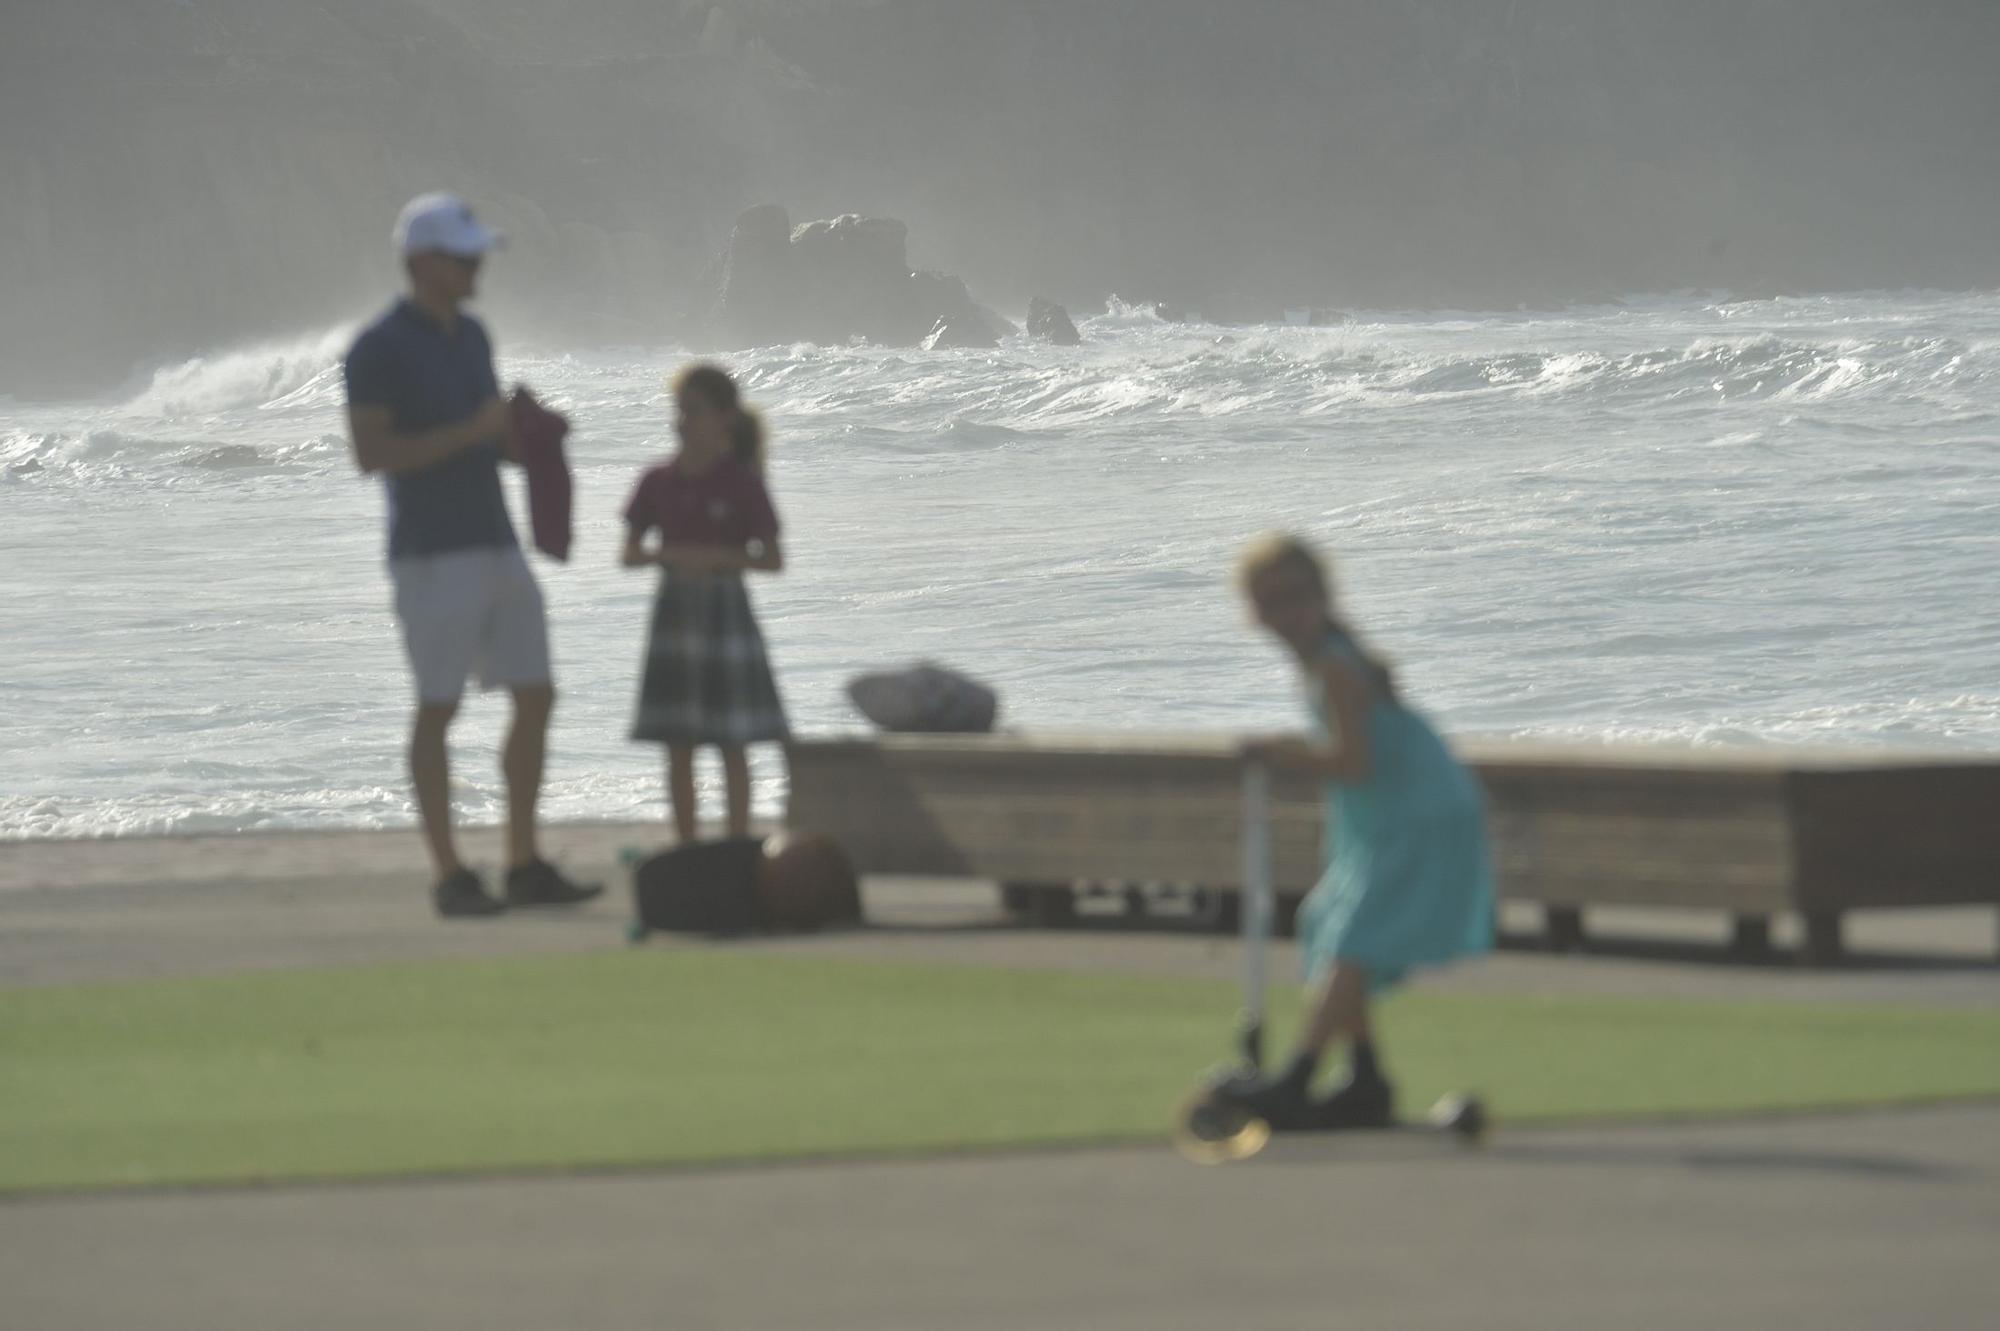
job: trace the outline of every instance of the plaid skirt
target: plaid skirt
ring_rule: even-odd
[[[789,729],[743,578],[736,574],[680,575],[664,572],[656,596],[637,711],[630,738],[641,741],[735,746],[788,739]]]

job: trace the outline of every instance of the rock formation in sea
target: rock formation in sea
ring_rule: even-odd
[[[857,339],[884,346],[921,346],[929,350],[962,347],[992,347],[1015,326],[975,300],[961,279],[945,273],[912,270],[907,257],[907,226],[896,219],[850,214],[792,225],[784,207],[766,203],[743,212],[732,229],[726,250],[709,268],[697,292],[697,319],[706,335],[723,345],[744,346],[799,342],[838,344]]]
[[[1073,346],[1081,343],[1081,337],[1067,311],[1061,304],[1039,297],[1033,297],[1028,307],[1026,326],[1029,335],[1036,340],[1063,346]]]

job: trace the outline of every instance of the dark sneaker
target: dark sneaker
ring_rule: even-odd
[[[1377,1076],[1370,1079],[1351,1079],[1311,1107],[1312,1127],[1323,1130],[1366,1129],[1394,1127],[1394,1094],[1392,1084]]]
[[[505,912],[506,904],[489,893],[480,879],[472,870],[462,867],[438,882],[433,889],[433,899],[438,915],[446,917],[475,917],[496,915]]]
[[[554,866],[543,860],[538,860],[530,864],[510,869],[507,874],[505,892],[506,904],[511,907],[553,906],[580,904],[597,896],[604,890],[597,884],[577,884],[566,880]]]
[[[1248,1067],[1214,1086],[1213,1093],[1217,1099],[1237,1105],[1262,1119],[1274,1130],[1283,1131],[1303,1129],[1312,1126],[1313,1106],[1309,1098],[1309,1088],[1316,1059],[1297,1060],[1281,1073],[1272,1076],[1255,1067]]]
[[[1239,1103],[1262,1119],[1275,1131],[1296,1131],[1317,1127],[1314,1105],[1299,1086],[1291,1081],[1281,1079],[1273,1081],[1237,1098]]]

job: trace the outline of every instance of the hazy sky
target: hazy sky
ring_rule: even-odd
[[[2000,7],[1987,0],[1238,0],[751,0],[729,5],[606,0],[69,0],[0,10],[0,256],[13,312],[0,336],[0,392],[33,393],[113,379],[146,360],[248,337],[325,327],[377,304],[394,285],[386,228],[403,197],[437,184],[463,190],[517,237],[493,303],[544,336],[667,339],[681,324],[693,280],[744,206],[775,200],[799,219],[859,210],[908,220],[913,262],[960,271],[984,299],[1017,312],[1032,293],[1089,306],[1110,292],[1172,299],[1224,318],[1269,317],[1285,304],[1514,304],[1703,285],[1748,289],[2000,282]]]

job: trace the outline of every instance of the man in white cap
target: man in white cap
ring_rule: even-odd
[[[397,220],[394,234],[408,277],[409,293],[360,333],[344,361],[350,434],[359,470],[385,476],[389,514],[388,556],[397,612],[416,685],[417,706],[407,757],[435,873],[434,904],[444,916],[493,915],[513,906],[575,904],[602,890],[569,882],[536,850],[536,810],[554,694],[542,597],[513,531],[497,470],[501,458],[520,462],[484,327],[461,307],[474,293],[481,260],[502,241],[455,196],[436,192],[411,200]],[[504,899],[495,897],[457,855],[452,829],[446,737],[468,676],[477,671],[485,688],[509,688],[515,707],[501,762],[508,790],[508,867]]]

